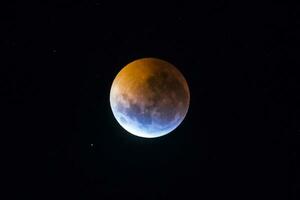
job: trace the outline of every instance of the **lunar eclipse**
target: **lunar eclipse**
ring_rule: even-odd
[[[181,72],[171,64],[163,60],[155,58],[143,58],[134,61],[125,66],[116,76],[112,84],[110,92],[110,103],[113,114],[120,125],[126,130],[132,134],[140,137],[151,138],[159,137],[169,133],[178,127],[185,117],[188,110],[190,99],[190,94],[187,82]]]

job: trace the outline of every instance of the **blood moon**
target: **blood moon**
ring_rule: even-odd
[[[132,134],[140,137],[149,138],[159,137],[167,134],[176,129],[186,116],[189,107],[190,95],[188,85],[184,77],[178,69],[171,64],[163,60],[155,58],[143,58],[134,61],[125,66],[116,76],[112,84],[110,92],[110,104],[114,116],[120,125],[126,130]]]

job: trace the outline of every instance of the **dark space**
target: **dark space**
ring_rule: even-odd
[[[243,1],[226,1],[170,2],[140,1],[135,3],[126,1],[102,1],[98,0],[84,1],[24,1],[12,1],[1,8],[1,45],[4,49],[1,60],[1,80],[2,122],[4,147],[2,164],[6,169],[5,187],[9,197],[16,199],[137,199],[285,199],[295,200],[300,198],[299,166],[300,124],[300,87],[298,70],[299,66],[300,28],[299,5],[285,1],[281,3],[274,1],[249,2]],[[156,57],[168,61],[176,66],[188,81],[191,97],[189,110],[184,122],[173,132],[158,139],[145,139],[133,136],[120,127],[112,114],[109,103],[109,93],[112,82],[119,70],[131,61],[144,57]]]

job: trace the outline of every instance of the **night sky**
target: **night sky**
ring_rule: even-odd
[[[300,26],[299,5],[270,1],[251,3],[213,0],[191,4],[185,1],[180,3],[168,2],[141,1],[136,3],[93,0],[89,1],[61,1],[11,2],[2,12],[1,42],[5,49],[2,57],[1,84],[1,99],[5,102],[2,112],[6,118],[2,122],[8,136],[6,154],[9,161],[7,185],[12,189],[9,194],[24,198],[28,195],[33,199],[137,199],[141,200],[170,199],[299,199],[300,184],[299,180],[300,110],[300,88],[298,71],[299,65]],[[120,126],[113,116],[109,102],[110,87],[117,73],[129,62],[142,57],[156,57],[174,64],[184,75],[189,85],[191,98],[189,110],[183,123],[174,131],[166,136],[154,139],[139,138],[128,133]]]

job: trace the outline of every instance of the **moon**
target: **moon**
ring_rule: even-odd
[[[154,138],[166,135],[178,127],[186,116],[189,106],[190,98],[190,94],[187,82],[179,70],[171,64],[163,60],[156,58],[141,58],[126,65],[116,76],[112,84],[110,92],[110,105],[114,116],[120,125],[131,134],[145,138]]]

